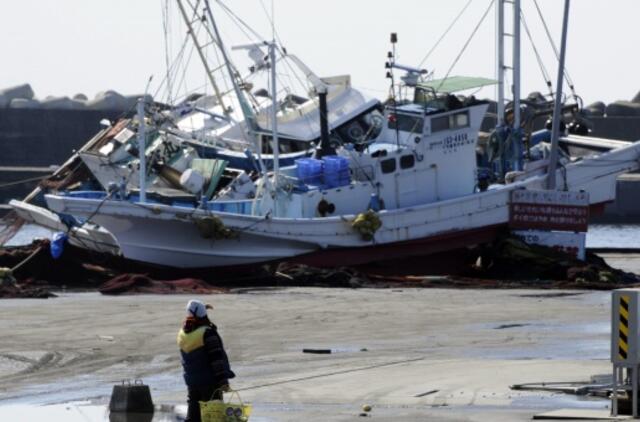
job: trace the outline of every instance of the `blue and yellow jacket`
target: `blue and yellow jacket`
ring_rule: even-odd
[[[225,351],[220,337],[215,326],[210,323],[195,328],[190,324],[186,324],[178,333],[177,341],[181,354],[185,383],[189,386],[211,386],[218,388],[228,384],[228,380],[235,377],[235,374],[231,371],[227,355]]]

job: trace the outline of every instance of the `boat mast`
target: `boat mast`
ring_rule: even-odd
[[[499,127],[503,126],[505,122],[504,119],[505,108],[504,104],[505,100],[504,83],[505,61],[505,39],[504,0],[499,0],[496,2],[497,46],[497,53],[496,74],[498,83],[497,86],[497,126]]]
[[[558,146],[560,131],[559,127],[562,108],[562,96],[564,76],[566,49],[568,26],[568,20],[570,4],[570,0],[565,0],[563,21],[562,34],[556,89],[554,101],[554,108],[552,124],[551,149],[549,160],[547,179],[547,189],[552,190],[556,190],[556,172],[558,157]]]
[[[190,20],[184,7],[181,0],[176,0],[183,19],[187,25],[188,31],[205,69],[208,78],[213,88],[216,97],[223,110],[224,115],[227,116],[230,114],[230,110],[225,106],[222,95],[213,75],[215,71],[211,69],[204,53],[203,48],[198,39],[192,25],[195,21]],[[197,13],[197,7],[190,4],[191,8]],[[199,17],[195,20],[200,20]],[[216,40],[212,41],[216,43]]]
[[[276,67],[276,44],[274,38],[269,46],[269,51],[271,70],[271,88],[272,110],[271,117],[272,125],[272,137],[273,159],[273,165],[275,181],[275,188],[277,189],[278,185],[279,167],[279,143],[277,121],[277,114],[278,108],[277,93],[276,78],[277,80]]]
[[[138,144],[138,155],[140,168],[139,171],[139,202],[144,203],[146,202],[146,148],[145,135],[146,137],[144,102],[144,97],[139,99],[138,98],[137,109],[137,115],[139,123],[137,134]]]
[[[513,14],[514,12],[513,21],[513,110],[514,114],[513,127],[515,132],[519,132],[521,124],[520,102],[521,92],[521,59],[520,49],[521,45],[521,24],[520,20],[521,12],[521,0],[513,0]],[[515,141],[520,142],[520,138]]]
[[[501,142],[510,142],[512,152],[511,156],[502,158],[499,171],[503,173],[509,170],[522,170],[522,139],[520,102],[521,91],[521,0],[496,0],[496,19],[497,45],[496,70],[498,83],[497,92],[497,127],[501,136]],[[513,114],[511,124],[505,120],[505,74],[506,70],[510,70],[513,83],[511,87]],[[505,31],[505,7],[507,3],[511,4],[513,15],[513,26],[511,34]],[[511,67],[505,66],[505,41],[507,37],[512,37],[512,44]]]
[[[231,63],[219,33],[219,31],[210,6],[209,0],[204,0],[206,12],[211,23],[219,49],[221,54],[235,93],[239,103],[246,123],[249,129],[249,132],[255,135],[258,128],[255,114],[252,108],[246,99],[240,87],[237,82],[237,74]]]

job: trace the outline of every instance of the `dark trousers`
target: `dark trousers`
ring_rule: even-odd
[[[185,422],[201,422],[199,401],[222,400],[223,396],[222,390],[215,386],[188,386],[188,410]]]

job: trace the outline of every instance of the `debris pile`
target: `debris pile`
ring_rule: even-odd
[[[300,264],[281,263],[277,268],[274,274],[278,286],[303,286],[326,287],[334,287],[355,288],[359,287],[370,286],[371,282],[367,276],[352,268],[343,267],[333,268],[315,268]]]
[[[14,281],[11,281],[4,279],[0,281],[0,298],[4,299],[25,298],[32,298],[43,299],[55,297],[57,296],[47,289],[33,284],[29,282],[19,284]]]
[[[156,280],[142,274],[122,274],[102,284],[99,289],[100,293],[107,295],[132,294],[210,294],[227,292],[227,290],[223,288],[214,287],[202,280],[193,278],[186,278],[174,280]]]
[[[603,259],[592,253],[587,252],[586,260],[582,261],[562,251],[547,247],[536,245],[530,245],[515,237],[505,236],[480,250],[478,259],[466,276],[488,280],[500,280],[513,285],[530,287],[569,288],[608,290],[640,284],[640,276],[610,267]]]
[[[231,291],[235,288],[303,286],[353,288],[434,288],[528,288],[551,289],[589,289],[606,290],[640,285],[640,276],[612,268],[603,259],[589,252],[585,262],[561,251],[542,246],[527,244],[518,238],[505,235],[492,243],[460,255],[453,254],[457,267],[453,275],[419,275],[424,274],[443,274],[440,270],[431,271],[429,266],[416,266],[416,275],[397,275],[407,273],[405,267],[395,269],[370,267],[356,268],[315,268],[300,264],[286,263],[265,266],[251,273],[240,273],[203,270],[175,270],[138,264],[127,260],[99,255],[67,245],[60,259],[52,259],[47,240],[38,240],[28,246],[0,249],[0,297],[54,297],[48,289],[84,289],[97,290],[106,295],[133,294],[211,294]]]

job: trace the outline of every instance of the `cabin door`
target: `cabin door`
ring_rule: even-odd
[[[437,184],[437,168],[427,168],[403,170],[396,173],[396,182],[397,202],[399,208],[434,202],[438,199]]]

